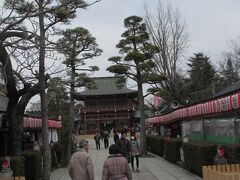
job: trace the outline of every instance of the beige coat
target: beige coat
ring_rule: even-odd
[[[130,168],[126,159],[122,155],[118,154],[119,155],[111,155],[105,160],[103,168],[102,176],[102,180],[132,180],[132,176]]]
[[[82,149],[80,149],[72,155],[69,165],[68,169],[69,173],[70,176],[72,180],[94,180],[94,175],[93,164],[92,160],[90,156],[86,151],[87,150],[80,148]]]

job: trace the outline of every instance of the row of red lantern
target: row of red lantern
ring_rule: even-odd
[[[24,117],[23,124],[24,128],[42,128],[42,120],[39,118]],[[50,120],[48,120],[48,127],[54,129],[58,129],[62,127],[62,125],[60,121]]]
[[[198,104],[188,107],[180,109],[178,109],[168,114],[162,115],[163,116],[153,117],[148,119],[148,122],[153,123],[161,123],[176,120],[181,118],[192,117],[203,115],[208,115],[212,114],[221,113],[234,110],[239,109],[240,105],[240,93],[236,93],[222,98],[212,100],[202,103]]]
[[[49,128],[58,129],[62,127],[62,125],[60,121],[50,120],[48,120],[48,126]]]

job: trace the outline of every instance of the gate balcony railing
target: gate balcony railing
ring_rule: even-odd
[[[80,111],[85,112],[95,112],[100,111],[98,112],[103,111],[117,111],[128,110],[130,111],[135,110],[135,106],[133,105],[124,105],[120,106],[93,106],[81,108],[83,109]]]

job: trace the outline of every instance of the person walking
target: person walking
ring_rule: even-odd
[[[102,176],[102,180],[132,180],[132,176],[130,168],[126,159],[123,157],[117,144],[112,144],[109,148],[109,154],[110,154],[106,160],[105,161],[103,167]]]
[[[105,131],[104,134],[104,143],[105,149],[109,147],[109,136],[108,131]]]
[[[115,145],[119,139],[119,137],[116,131],[114,131],[114,139]]]
[[[89,154],[88,155],[89,146],[88,141],[84,139],[81,139],[79,143],[79,149],[72,155],[68,168],[68,173],[72,180],[94,180],[94,175],[93,162]]]
[[[130,164],[130,154],[129,156],[130,150],[130,143],[128,139],[126,139],[126,135],[123,131],[121,134],[121,138],[117,141],[118,148],[119,147],[122,154],[127,160]]]
[[[100,130],[100,136],[103,143],[104,137],[104,131],[102,130]]]
[[[134,165],[134,157],[136,160],[136,171],[139,172],[140,172],[139,167],[139,161],[140,149],[139,144],[136,137],[136,133],[132,133],[132,135],[130,141],[130,151],[131,161],[132,171],[135,172]]]
[[[97,151],[99,148],[100,150],[100,138],[101,140],[100,134],[98,131],[94,137],[95,142],[96,146]]]

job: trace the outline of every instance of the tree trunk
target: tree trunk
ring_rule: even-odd
[[[71,65],[72,66],[71,75],[71,79],[70,96],[69,113],[69,129],[68,134],[67,151],[67,159],[68,163],[71,157],[72,151],[71,152],[72,144],[73,127],[74,121],[74,96],[75,84],[74,86],[75,80],[75,64],[73,61]]]
[[[23,138],[24,130],[23,123],[24,113],[17,112],[16,119],[17,119],[17,123],[16,134],[17,136],[15,140],[16,144],[16,149],[15,151],[16,155],[20,155],[23,149]],[[18,104],[18,106],[17,104],[18,110],[21,105]]]
[[[6,50],[5,47],[4,47],[0,45],[0,60],[5,68],[4,69],[5,79],[7,83],[7,93],[9,100],[7,108],[7,120],[9,124],[9,145],[8,143],[9,151],[10,155],[20,155],[22,151],[22,147],[23,127],[23,120],[25,109],[27,105],[27,104],[32,97],[38,93],[38,89],[39,89],[38,85],[34,85],[31,89],[30,86],[26,86],[22,89],[17,90],[16,87],[16,82],[13,75],[13,71],[10,59]]]
[[[24,129],[23,124],[24,115],[25,109],[29,101],[35,94],[34,92],[34,95],[32,93],[28,93],[21,97],[20,102],[18,99],[20,98],[12,97],[9,100],[7,111],[7,116],[9,124],[9,139],[10,137],[9,146],[10,154],[13,155],[20,155],[22,151],[22,142]]]
[[[146,138],[146,130],[144,109],[144,104],[143,91],[142,84],[141,82],[137,82],[138,86],[138,100],[139,104],[140,118],[140,144],[141,154],[142,156],[146,156],[147,155]]]
[[[71,157],[72,151],[72,139],[73,131],[72,133],[74,121],[74,99],[71,92],[73,90],[70,90],[70,97],[69,112],[69,126],[68,135],[67,150],[67,161],[68,163]]]
[[[10,139],[8,146],[9,150],[7,151],[12,155],[18,155],[21,150],[21,144],[22,140],[21,138],[20,145],[17,138],[19,137],[18,134],[19,131],[17,130],[18,126],[17,119],[17,106],[19,98],[18,92],[16,88],[16,83],[13,74],[12,65],[8,54],[5,47],[1,44],[0,45],[0,61],[4,67],[4,72],[6,83],[7,91],[7,95],[9,99],[8,105],[7,108],[7,118],[9,129],[9,141]]]
[[[29,89],[27,93],[24,94],[18,102],[17,107],[17,111],[15,117],[17,120],[17,125],[16,132],[17,136],[15,142],[16,140],[16,155],[20,155],[20,154],[22,151],[22,142],[24,130],[23,124],[24,118],[24,113],[27,105],[30,100],[34,95],[38,94],[38,89],[34,89],[36,88],[34,85],[33,89]]]
[[[0,60],[4,68],[4,77],[6,81],[7,91],[8,96],[10,99],[13,95],[15,99],[17,96],[18,98],[17,93],[19,92],[17,92],[15,79],[13,75],[13,71],[11,61],[5,47],[1,44],[0,45]]]
[[[18,119],[17,112],[17,106],[18,100],[19,98],[15,96],[16,97],[10,97],[9,100],[7,110],[7,118],[9,129],[9,151],[10,155],[16,155],[20,154],[21,150],[21,143],[19,146],[18,136],[19,134],[18,128],[17,117]],[[20,142],[20,143],[22,142],[22,138]]]
[[[50,180],[51,160],[51,156],[49,143],[48,136],[48,125],[47,106],[47,102],[45,90],[46,85],[45,76],[45,49],[45,34],[44,23],[43,4],[44,0],[39,0],[39,20],[40,36],[39,41],[40,45],[39,62],[39,76],[40,90],[41,108],[42,124],[42,128],[43,158],[43,173],[42,180]]]

